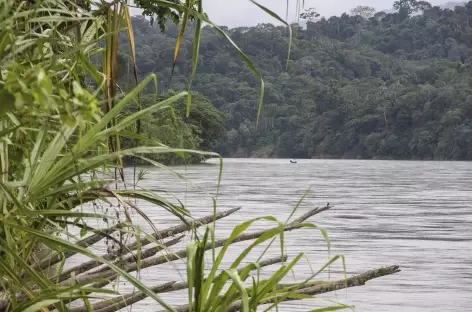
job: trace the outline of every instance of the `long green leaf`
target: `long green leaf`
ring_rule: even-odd
[[[95,260],[107,265],[114,271],[118,274],[126,279],[138,289],[151,298],[155,300],[165,308],[171,311],[175,312],[175,310],[164,301],[160,297],[138,280],[124,270],[114,264],[113,263],[95,255],[94,253],[84,248],[79,247],[75,244],[69,242],[58,237],[52,236],[44,232],[35,230],[30,228],[17,225],[18,224],[7,222],[10,226],[22,231],[35,235],[41,240],[47,244],[51,244],[56,246],[65,248],[67,250],[73,251],[84,255]]]
[[[311,310],[308,312],[325,312],[336,311],[348,309],[352,309],[352,307],[347,305],[337,305],[339,306],[334,306],[322,308]]]
[[[245,312],[249,312],[249,299],[248,294],[241,279],[240,278],[236,269],[230,269],[224,271],[232,280],[234,285],[237,287],[240,293],[241,297],[242,307],[241,311]]]
[[[183,91],[167,99],[157,103],[126,117],[122,119],[119,123],[112,127],[108,129],[102,131],[96,134],[97,137],[106,137],[124,130],[129,126],[144,116],[152,113],[158,110],[164,109],[169,107],[169,105],[177,101],[181,98],[185,96],[188,92]]]
[[[172,67],[171,74],[169,81],[171,80],[177,63],[178,56],[183,39],[186,31],[187,25],[189,18],[189,12],[185,11],[183,16],[182,18],[182,22],[181,29],[179,33],[174,51],[174,55]],[[185,0],[185,7],[190,8],[191,8],[193,0]]]
[[[264,96],[265,84],[262,76],[253,63],[249,58],[239,47],[231,38],[231,37],[213,22],[204,14],[197,11],[169,1],[163,0],[155,0],[154,4],[162,6],[175,9],[179,11],[188,12],[197,19],[209,24],[217,30],[233,47],[244,61],[248,67],[259,80],[260,82],[260,92],[258,109],[257,118],[257,124],[258,124],[261,113]]]
[[[39,311],[43,308],[54,304],[58,302],[60,300],[58,299],[46,299],[48,300],[43,300],[30,305],[26,307],[21,310],[23,312],[35,312]]]
[[[192,98],[190,93],[193,81],[195,77],[196,72],[198,65],[198,60],[200,48],[202,21],[199,19],[197,19],[195,28],[193,48],[192,61],[192,70],[188,86],[188,93],[187,104],[186,115],[188,118],[190,114],[191,104]],[[203,15],[203,10],[202,1],[204,0],[197,0],[198,12]]]
[[[124,6],[124,17],[126,25],[131,53],[133,65],[133,69],[134,77],[136,85],[138,85],[139,81],[137,63],[136,55],[135,42],[133,27],[129,7],[127,4],[123,4]],[[136,121],[136,133],[139,134],[141,133],[141,120],[139,117]],[[142,111],[142,106],[140,97],[140,93],[138,91],[137,97],[137,101],[138,111]],[[134,171],[136,171],[136,160],[134,163]]]
[[[65,124],[59,131],[55,137],[41,157],[41,161],[35,170],[34,175],[31,179],[28,190],[29,193],[36,193],[37,188],[41,188],[41,185],[53,169],[51,169],[54,165],[56,160],[60,156],[59,152],[62,151],[70,136],[75,132],[76,126],[71,127]]]
[[[242,233],[246,230],[255,222],[261,220],[266,220],[276,222],[278,221],[272,216],[268,216],[266,217],[261,217],[246,221],[240,224],[234,228],[231,234],[223,247],[220,251],[216,260],[213,264],[212,269],[207,279],[203,288],[203,292],[205,296],[205,298],[209,298],[209,301],[206,307],[207,310],[210,306],[214,306],[218,299],[218,295],[225,284],[227,280],[227,275],[221,274],[215,279],[216,272],[218,269],[228,248],[235,239]],[[245,255],[240,254],[240,256],[236,260],[231,267],[231,269],[236,268],[238,263],[244,258],[248,251],[243,254]],[[208,293],[211,286],[211,292],[209,295]],[[254,243],[250,245],[254,247]]]
[[[191,242],[191,243],[187,245],[187,274],[188,292],[188,296],[189,312],[193,312],[193,292],[195,286],[196,288],[195,281],[195,277],[196,271],[195,264],[197,248],[197,243],[195,242]]]
[[[121,113],[126,106],[136,97],[138,93],[142,91],[151,81],[156,81],[156,75],[149,75],[138,84],[132,91],[127,93],[125,97],[118,102],[102,119],[93,125],[93,126],[80,141],[75,144],[73,151],[76,154],[83,151],[85,149],[90,145],[88,142],[108,125],[117,115]]]
[[[255,1],[256,0],[249,0],[261,9],[266,13],[273,17],[288,27],[289,33],[289,44],[287,57],[286,64],[286,70],[288,70],[288,67],[290,58],[292,42],[292,30],[290,26],[287,21],[282,19],[281,17],[271,10]]]
[[[20,214],[17,215],[20,216],[40,216],[57,217],[80,218],[91,218],[100,219],[107,218],[111,220],[112,220],[116,219],[112,216],[109,216],[105,214],[95,213],[80,212],[61,210],[34,210],[30,211],[26,211]]]

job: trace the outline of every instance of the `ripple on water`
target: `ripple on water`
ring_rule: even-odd
[[[399,264],[402,270],[399,274],[370,282],[364,286],[321,296],[355,305],[357,311],[394,312],[441,311],[462,312],[471,310],[472,300],[472,163],[462,162],[353,161],[339,160],[299,160],[296,166],[285,160],[229,159],[225,162],[219,198],[219,210],[242,206],[242,211],[218,222],[217,231],[219,237],[227,236],[236,224],[251,217],[273,215],[283,220],[287,218],[304,192],[311,186],[311,193],[297,211],[298,215],[315,206],[322,206],[328,202],[336,208],[315,217],[313,221],[327,229],[330,235],[333,254],[345,254],[349,275],[385,265]],[[218,176],[218,166],[201,165],[175,168],[201,190],[193,189],[191,183],[180,182],[163,170],[149,168],[148,180],[142,181],[140,187],[166,190],[177,195],[196,217],[211,214],[213,207],[209,193],[215,194]],[[322,265],[328,258],[325,242],[317,232],[305,231],[287,233],[285,238],[289,255],[305,252],[314,267]],[[172,280],[183,280],[185,276],[185,262],[179,261],[174,264],[141,272],[141,277],[149,286]],[[177,223],[176,219],[152,206],[140,206],[159,227]],[[304,311],[326,305],[321,299],[285,304],[279,311]],[[156,311],[154,303],[147,299],[133,307],[134,311]],[[186,297],[186,291],[167,294],[163,297],[179,305]],[[228,265],[240,249],[248,244],[242,243],[231,247],[223,264]],[[295,278],[301,279],[312,271],[305,261],[298,267]],[[334,265],[331,278],[342,276],[342,268]],[[254,229],[262,229],[267,223],[255,224]],[[265,268],[264,275],[273,272],[273,268]],[[250,260],[255,260],[258,254],[254,254]],[[277,255],[277,249],[271,253]]]

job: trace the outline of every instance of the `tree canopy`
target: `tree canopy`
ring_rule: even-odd
[[[243,157],[303,157],[425,159],[472,159],[472,65],[470,58],[472,51],[472,2],[450,9],[443,9],[424,1],[401,0],[394,2],[397,12],[387,13],[358,8],[353,13],[307,21],[306,29],[292,24],[294,38],[289,63],[286,69],[289,34],[286,27],[264,24],[254,27],[224,28],[243,51],[250,57],[265,79],[266,87],[262,114],[257,125],[259,82],[233,48],[215,29],[208,26],[203,29],[200,45],[199,66],[193,89],[203,95],[226,116],[227,133],[219,142],[204,146],[216,150],[226,156]],[[168,24],[166,32],[162,33],[143,18],[138,17],[133,20],[136,40],[138,67],[142,75],[156,73],[159,78],[161,90],[187,88],[191,69],[193,44],[192,31],[188,32],[182,43],[179,56],[170,82],[175,43],[179,32],[178,26]],[[194,25],[190,22],[188,26],[190,30]]]

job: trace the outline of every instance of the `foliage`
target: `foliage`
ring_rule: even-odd
[[[219,142],[226,134],[225,116],[213,106],[209,99],[200,94],[193,92],[191,96],[192,102],[190,113],[186,117],[187,107],[187,102],[182,100],[177,101],[174,105],[177,114],[183,118],[187,124],[192,126],[194,134],[198,136],[200,141],[199,149],[206,151],[212,151]],[[170,92],[169,95],[175,94],[175,92]]]
[[[209,100],[196,92],[191,92],[192,103],[190,113],[188,117],[186,115],[187,107],[187,103],[186,99],[181,99],[177,101],[170,107],[166,110],[144,116],[141,120],[141,133],[144,137],[136,140],[129,138],[123,138],[122,143],[122,147],[131,147],[137,145],[156,145],[163,144],[182,149],[193,150],[212,151],[219,142],[226,137],[226,126],[223,114],[213,106]],[[205,158],[204,155],[185,153],[183,155],[177,154],[151,155],[150,159],[170,164],[194,163],[199,162]],[[155,96],[150,95],[146,95],[141,98],[142,107],[145,108],[155,102]],[[161,100],[174,96],[179,93],[171,90],[160,96]],[[133,126],[128,129],[129,132],[134,133],[138,130]],[[128,114],[137,109],[130,105]]]
[[[355,16],[358,15],[365,19],[368,19],[374,16],[376,12],[375,8],[374,8],[367,6],[357,6],[357,7],[351,10],[351,15]]]
[[[472,17],[472,2],[452,9],[442,9],[421,1],[398,1],[398,9],[407,8],[409,17],[402,17],[400,12],[388,13],[380,12],[369,18],[345,14],[307,23],[306,29],[293,25],[296,35],[287,72],[285,67],[288,33],[284,27],[264,24],[253,27],[241,27],[227,30],[233,39],[252,60],[265,78],[266,88],[264,106],[258,126],[256,122],[258,83],[232,48],[212,27],[203,28],[200,46],[199,67],[193,89],[210,99],[214,106],[225,114],[228,130],[226,142],[219,143],[216,150],[226,156],[305,157],[427,159],[472,159],[472,142],[467,135],[472,131],[471,84],[472,28],[469,21]],[[178,27],[169,24],[166,34],[156,32],[143,18],[134,18],[136,41],[139,46],[139,67],[143,74],[154,73],[160,78],[162,90],[167,88],[171,70],[170,64],[160,60],[172,58],[173,45],[179,32]],[[183,41],[170,86],[174,89],[183,89],[187,87],[193,38],[190,34]],[[195,26],[189,22],[188,30]]]
[[[132,192],[114,191],[104,191],[110,180],[95,177],[98,171],[111,169],[122,156],[149,153],[165,153],[177,151],[166,146],[152,147],[138,147],[126,150],[107,150],[107,141],[120,133],[144,114],[164,109],[171,103],[186,93],[181,93],[120,120],[115,119],[136,95],[156,77],[151,76],[143,80],[134,90],[115,102],[106,114],[102,116],[99,103],[102,96],[103,75],[94,68],[88,59],[101,52],[96,39],[104,39],[103,20],[84,10],[70,10],[74,3],[45,0],[31,6],[25,2],[18,5],[12,1],[3,1],[0,17],[0,28],[2,32],[2,41],[0,53],[1,63],[2,111],[0,115],[0,206],[2,210],[0,233],[0,273],[3,292],[2,301],[7,300],[7,305],[0,304],[0,310],[35,310],[53,304],[60,310],[65,310],[65,302],[85,297],[91,291],[101,293],[106,292],[86,284],[80,284],[72,287],[55,285],[42,271],[34,267],[35,255],[41,245],[64,257],[68,253],[79,253],[106,264],[145,293],[165,305],[163,301],[135,278],[112,263],[65,239],[78,239],[68,228],[68,223],[81,228],[81,236],[88,233],[87,219],[110,218],[97,212],[82,212],[76,208],[89,203],[108,203],[111,196],[127,207],[124,199],[139,198],[154,203],[181,218],[190,215],[185,208],[170,203],[156,194],[138,190]],[[88,90],[83,82],[85,73],[96,79],[97,90]],[[118,17],[109,11],[109,16]]]

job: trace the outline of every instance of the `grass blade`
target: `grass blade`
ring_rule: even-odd
[[[183,39],[187,26],[189,18],[189,12],[185,10],[182,20],[182,25],[179,33],[174,51],[173,63],[171,73],[169,80],[169,86],[173,75],[177,61],[178,56]],[[185,7],[187,8],[191,8],[192,4],[193,1],[189,0],[185,0]]]
[[[274,12],[266,7],[260,4],[256,1],[254,0],[250,0],[250,1],[261,9],[266,13],[276,19],[280,22],[287,26],[289,31],[289,44],[287,57],[286,64],[286,70],[288,70],[288,67],[290,58],[292,42],[292,30],[290,26],[287,21],[283,19],[278,15]]]
[[[7,223],[12,227],[25,232],[37,236],[38,239],[49,245],[60,247],[64,248],[64,249],[76,252],[103,263],[107,265],[112,269],[118,274],[122,276],[132,284],[138,289],[147,295],[151,298],[155,300],[165,308],[170,311],[175,312],[175,310],[170,306],[156,294],[141,282],[125,271],[111,262],[103,259],[103,258],[94,255],[94,253],[84,248],[78,246],[74,244],[55,236],[39,231],[27,227],[19,226],[18,224],[11,222]]]
[[[198,59],[200,48],[202,21],[197,18],[195,30],[193,47],[192,62],[192,70],[189,81],[188,89],[187,108],[186,115],[188,118],[190,114],[191,104],[191,100],[192,98],[190,93],[192,84],[195,77],[196,72],[198,65]],[[200,14],[203,14],[203,10],[202,1],[204,0],[197,0],[197,9]]]
[[[249,312],[249,297],[246,288],[245,288],[243,283],[239,276],[239,275],[236,269],[231,269],[223,271],[232,279],[233,283],[238,289],[241,296],[242,307],[241,311],[245,312]]]

